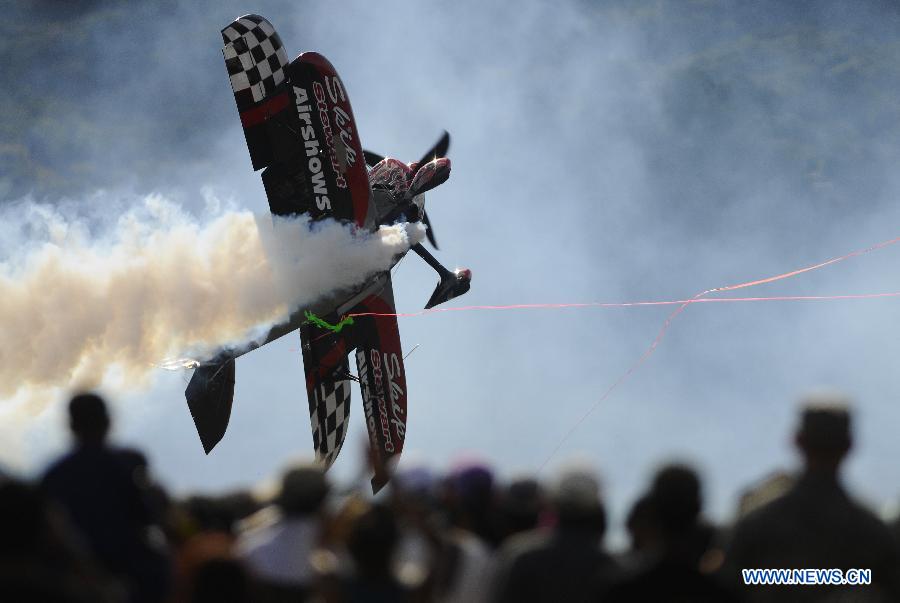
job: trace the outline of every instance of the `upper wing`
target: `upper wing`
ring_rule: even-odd
[[[311,52],[304,53],[289,64],[277,33],[268,21],[257,15],[247,15],[238,19],[223,30],[224,54],[254,170],[266,168],[262,175],[271,211],[278,215],[308,213],[315,219],[328,217],[355,222],[360,227],[373,228],[375,219],[365,162],[351,108],[344,86],[330,62],[321,55]]]
[[[304,325],[300,330],[314,448],[317,461],[323,463],[326,470],[334,462],[340,451],[347,433],[351,394],[349,377],[348,352],[346,341],[341,335],[314,330],[308,325]]]
[[[269,120],[286,118],[289,107],[287,76],[288,59],[280,38],[271,23],[259,15],[246,15],[237,19],[221,31],[224,43],[223,54],[251,157],[254,171],[271,164],[274,159],[273,138],[277,138],[278,131]]]
[[[373,491],[377,492],[389,480],[392,459],[398,458],[402,451],[405,439],[407,418],[407,391],[400,338],[396,316],[362,316],[355,318],[354,332],[358,373],[371,445],[375,460],[375,475],[372,480]],[[352,312],[391,314],[395,312],[391,282],[389,277],[383,289],[362,301]]]

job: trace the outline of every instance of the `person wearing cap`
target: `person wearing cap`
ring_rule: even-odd
[[[315,576],[310,557],[319,543],[321,526],[321,514],[330,490],[324,471],[316,465],[301,465],[287,470],[283,476],[280,491],[274,502],[278,512],[274,520],[264,525],[258,526],[240,535],[236,547],[238,556],[243,559],[269,598],[293,598],[300,601],[308,594]]]
[[[794,442],[803,460],[803,470],[796,482],[785,494],[751,512],[736,525],[726,553],[725,576],[734,583],[742,586],[741,569],[776,568],[871,569],[873,585],[845,587],[848,596],[865,597],[866,601],[900,601],[900,560],[897,545],[885,524],[851,497],[840,482],[840,469],[852,446],[850,402],[845,396],[834,393],[819,393],[804,398]],[[824,595],[841,596],[835,590],[842,587],[808,586],[754,586],[741,588],[748,601],[820,601]]]
[[[506,539],[516,534],[529,531],[538,527],[541,517],[545,510],[545,495],[540,484],[536,479],[528,477],[521,477],[513,480],[503,489],[498,506],[502,523],[502,530],[503,538]]]

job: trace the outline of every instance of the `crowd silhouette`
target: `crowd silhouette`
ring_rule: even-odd
[[[105,401],[94,393],[74,395],[68,406],[73,443],[71,450],[51,465],[36,484],[0,474],[0,601],[167,603],[320,601],[331,602],[662,602],[900,602],[899,522],[888,525],[853,499],[841,484],[840,469],[853,444],[849,402],[838,395],[818,395],[805,399],[794,439],[804,465],[797,475],[775,473],[745,493],[732,525],[715,526],[704,517],[701,479],[691,467],[674,463],[660,468],[627,515],[628,550],[612,552],[603,544],[608,521],[597,476],[585,466],[571,466],[544,483],[531,477],[499,482],[489,467],[472,461],[441,475],[422,467],[397,469],[387,494],[374,500],[358,492],[338,492],[316,465],[299,465],[284,472],[277,496],[261,501],[247,493],[173,500],[155,480],[141,451],[113,447],[106,441],[111,422]],[[767,568],[871,569],[871,585],[747,585],[742,570]]]

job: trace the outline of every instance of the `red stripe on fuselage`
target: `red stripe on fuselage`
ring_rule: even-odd
[[[260,124],[273,115],[283,110],[288,106],[289,100],[288,92],[284,92],[275,96],[256,107],[247,110],[240,114],[242,126],[245,128]]]

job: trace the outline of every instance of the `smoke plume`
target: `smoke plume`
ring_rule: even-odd
[[[0,396],[7,398],[27,389],[66,385],[97,386],[110,371],[129,384],[143,380],[156,364],[168,357],[207,353],[224,344],[246,341],[289,315],[294,310],[336,290],[358,284],[369,274],[390,268],[395,257],[423,237],[421,225],[394,225],[372,234],[354,234],[350,227],[330,220],[312,224],[305,218],[274,218],[245,211],[215,211],[203,221],[193,218],[162,197],[152,196],[125,213],[102,233],[92,233],[90,220],[72,218],[46,206],[25,205],[3,213],[19,216],[18,230],[29,233],[31,241],[0,266],[0,314],[7,318],[0,340]]]

